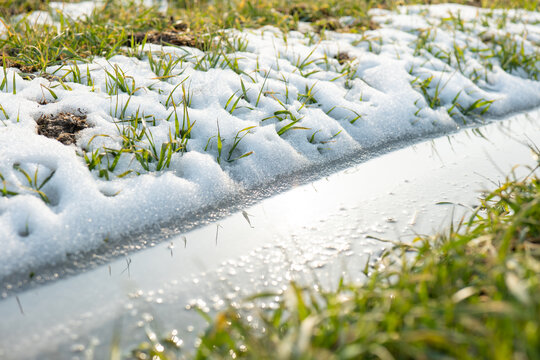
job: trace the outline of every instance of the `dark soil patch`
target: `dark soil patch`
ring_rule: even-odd
[[[331,16],[330,10],[326,7],[318,8],[314,6],[309,6],[306,4],[298,4],[294,5],[288,9],[282,9],[282,12],[298,18],[301,21],[315,22],[317,20]]]
[[[193,34],[189,32],[187,25],[183,23],[176,24],[174,29],[160,31],[152,30],[145,32],[138,32],[133,34],[133,39],[136,44],[142,44],[146,38],[146,43],[180,46],[187,46],[199,48],[203,45]]]
[[[379,25],[367,17],[358,18],[354,24],[348,25],[342,24],[339,20],[339,15],[331,10],[329,7],[318,7],[314,5],[302,4],[298,4],[291,7],[278,8],[278,11],[299,20],[311,23],[318,33],[319,32],[326,30],[341,32],[353,32],[355,33],[370,30],[378,29]]]
[[[39,75],[39,76],[44,78],[51,82],[53,81],[57,81],[59,82],[63,80],[63,78],[59,76],[52,74],[47,73],[43,73]]]
[[[338,52],[338,53],[335,58],[337,59],[340,65],[343,65],[345,62],[350,61],[354,59],[354,57],[351,57],[348,53],[344,52]]]
[[[466,4],[467,5],[478,7],[483,7],[482,1],[480,0],[469,0],[471,1],[467,1]]]
[[[350,25],[346,25],[341,23],[338,18],[334,17],[326,17],[316,21],[312,23],[318,33],[324,30],[328,30],[333,31],[344,33],[355,33],[362,32],[370,30],[374,30],[380,28],[379,24],[367,18],[361,19]]]
[[[338,18],[332,17],[325,17],[325,18],[318,20],[313,23],[317,31],[320,32],[323,30],[327,30],[336,31],[343,28],[344,26],[340,23]]]
[[[72,144],[76,142],[76,136],[79,131],[89,127],[86,121],[86,116],[84,115],[79,116],[71,113],[59,113],[54,115],[42,115],[37,121],[37,130],[38,134],[54,139],[66,145]]]
[[[24,73],[31,73],[39,70],[36,66],[28,65],[23,64],[13,60],[12,58],[7,55],[0,54],[0,66],[3,66],[4,62],[6,66],[8,68],[16,68],[20,70]]]

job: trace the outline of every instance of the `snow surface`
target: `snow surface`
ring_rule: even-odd
[[[122,235],[204,207],[243,189],[261,187],[279,176],[354,154],[359,150],[382,145],[405,138],[415,138],[454,130],[484,115],[494,117],[540,106],[538,50],[540,39],[540,13],[520,11],[491,11],[458,5],[406,6],[395,12],[376,9],[370,13],[382,28],[361,34],[281,32],[271,26],[241,32],[230,30],[225,33],[237,52],[205,52],[192,48],[148,45],[108,59],[96,58],[91,62],[52,67],[47,72],[59,78],[24,80],[16,69],[0,70],[0,195],[0,264],[0,276],[65,260],[70,253],[97,248],[104,241],[121,241]],[[91,126],[80,133],[76,145],[67,146],[36,133],[36,120],[42,115],[64,112],[85,116]],[[482,56],[492,50],[500,54],[505,41],[517,45],[522,65],[509,67],[498,56]],[[149,155],[147,162],[136,159],[146,152],[159,158],[161,149],[170,149],[183,141],[184,148],[172,154],[167,167]],[[175,66],[169,74],[155,66],[173,61]],[[90,171],[87,162],[93,155],[102,161]],[[189,138],[182,138],[177,129],[192,126]],[[339,63],[338,54],[347,54],[349,59]],[[31,14],[33,22],[47,18]],[[74,12],[68,16],[77,17],[87,14]],[[462,57],[448,55],[457,51]]]
[[[101,1],[82,1],[76,3],[54,2],[49,2],[49,7],[55,12],[59,12],[68,17],[75,19],[83,18],[91,15],[94,10],[99,6],[103,6]]]

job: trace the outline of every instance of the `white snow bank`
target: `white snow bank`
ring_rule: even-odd
[[[39,79],[25,80],[12,68],[0,73],[0,196],[0,276],[19,270],[31,270],[39,265],[63,261],[70,253],[97,248],[103,241],[119,241],[121,235],[203,207],[245,188],[262,186],[278,176],[354,154],[358,149],[373,147],[407,137],[415,138],[455,129],[484,115],[500,116],[540,105],[538,47],[540,38],[539,13],[487,11],[465,6],[442,5],[427,7],[404,7],[398,13],[376,10],[371,13],[382,28],[362,34],[326,33],[322,39],[318,34],[294,32],[283,34],[273,27],[226,33],[236,51],[202,52],[196,49],[148,45],[143,49],[127,50],[125,55],[47,69],[63,81]],[[43,115],[54,115],[63,112],[85,116],[90,127],[79,133],[76,145],[66,146],[57,141],[36,134],[36,121]]]

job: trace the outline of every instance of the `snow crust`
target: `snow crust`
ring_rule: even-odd
[[[195,48],[148,45],[144,48],[124,50],[126,54],[48,68],[49,78],[23,79],[17,69],[0,70],[0,194],[0,253],[0,275],[65,260],[71,253],[96,249],[103,241],[121,241],[123,235],[196,210],[245,189],[263,186],[277,177],[354,154],[357,150],[378,146],[409,137],[416,138],[456,129],[486,116],[502,116],[540,105],[540,84],[537,79],[540,32],[540,13],[520,11],[491,11],[459,5],[407,6],[395,12],[376,9],[370,13],[381,28],[363,34],[282,32],[270,26],[241,32],[230,30],[225,33],[236,52],[203,52]],[[40,116],[65,112],[85,116],[90,127],[80,133],[76,144],[69,146],[37,134],[36,122]],[[521,62],[512,68],[503,62],[501,52],[506,44],[518,44]],[[66,6],[53,8],[75,18],[86,15],[88,9],[78,12]],[[32,15],[32,22],[51,21],[50,16]],[[159,159],[176,145],[175,151],[160,164]],[[501,56],[482,56],[490,51]],[[92,156],[100,161],[91,167]],[[146,161],[137,160],[146,153]],[[347,24],[355,19],[343,19]]]

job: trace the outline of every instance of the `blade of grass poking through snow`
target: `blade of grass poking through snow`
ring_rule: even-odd
[[[65,83],[62,78],[59,78],[58,81],[59,85],[65,90],[70,91],[74,90],[71,87],[66,84]],[[50,86],[53,88],[58,86],[58,84],[53,85],[55,86]]]
[[[451,116],[453,116],[453,110],[458,104],[458,99],[461,94],[462,90],[461,90],[457,92],[457,93],[451,102],[452,105],[451,106],[447,111],[447,113]]]
[[[233,144],[228,154],[227,162],[232,162],[237,160],[248,156],[253,154],[253,151],[250,151],[244,154],[232,159],[231,158],[234,151],[237,147],[240,142],[245,136],[249,134],[251,129],[255,128],[257,126],[251,126],[240,130],[236,133],[235,137],[233,140]],[[242,133],[244,134],[240,136],[241,132]]]
[[[182,137],[182,135],[180,127],[176,104],[174,103],[174,99],[172,102],[173,107],[174,119],[175,132],[174,135],[175,139]],[[169,116],[168,121],[172,114],[172,112]]]
[[[231,102],[234,98],[234,97],[238,92],[240,90],[238,90],[232,94],[227,101],[224,108],[231,114],[233,114],[233,113],[236,108],[238,104],[241,99],[241,97],[237,97],[236,101],[233,103],[230,109],[228,109],[228,107]]]
[[[299,56],[295,65],[300,71],[302,75],[302,76],[307,77],[307,76],[302,74],[302,70],[306,67],[310,65],[315,62],[315,59],[309,60],[317,48],[320,43],[320,40],[319,43],[315,46],[313,48],[305,58],[301,61],[301,57]]]
[[[310,130],[310,128],[299,126],[295,126],[295,124],[299,122],[302,118],[298,119],[296,119],[290,123],[280,128],[277,132],[278,135],[281,136],[287,132],[291,130]]]
[[[38,194],[43,201],[49,205],[50,201],[46,194],[41,190],[54,175],[56,171],[52,171],[39,185],[38,182],[38,172],[39,168],[37,166],[33,178],[18,164],[14,164],[12,167],[24,176],[28,183],[28,187],[24,186],[23,188],[27,189]]]
[[[0,84],[0,91],[3,91],[5,87],[7,92],[7,71],[8,67],[6,63],[6,58],[5,53],[2,58],[3,68],[3,74],[4,76],[1,83]]]
[[[333,140],[343,131],[341,130],[336,133],[337,134],[332,135],[329,139],[324,141],[320,141],[321,144],[326,144],[331,142],[335,142],[337,140]]]
[[[0,174],[0,179],[2,184],[2,188],[0,190],[0,194],[5,197],[10,196],[18,195],[19,194],[13,191],[7,190],[7,182],[1,172]]]
[[[58,100],[58,97],[54,91],[50,88],[42,84],[40,84],[40,85],[42,89],[43,92],[43,89],[46,89],[51,95],[54,99],[54,100]]]
[[[248,97],[246,88],[242,79],[240,77],[240,82],[242,91],[242,95],[244,100],[249,103],[250,102]]]
[[[268,78],[270,74],[270,70],[269,69],[266,73],[263,83],[258,94],[257,100],[256,101],[255,106],[258,106],[258,104],[260,100],[262,94],[264,90],[264,87]]]
[[[0,103],[0,110],[4,116],[5,120],[9,120],[9,116],[2,105]],[[2,123],[7,127],[7,126],[3,120],[2,119]]]
[[[310,88],[306,83],[305,90],[305,94],[298,94],[298,101],[301,101],[301,105],[299,109],[296,111],[298,112],[307,104],[317,104],[317,100],[314,97],[313,90],[317,82],[315,82]]]
[[[225,60],[221,63],[223,64],[224,62],[226,65],[227,66],[236,73],[238,74],[242,74],[244,73],[240,68],[238,63],[238,59],[236,56],[232,62],[227,56],[223,50],[221,50],[221,54],[224,59]]]
[[[91,76],[90,70],[88,64],[86,67],[87,86],[91,86],[92,87],[92,91],[94,91],[94,84],[93,80]]]
[[[218,152],[217,161],[219,165],[221,161],[222,146],[223,147],[222,141],[220,133],[219,122],[220,121],[216,120],[217,128],[217,148]]]
[[[311,135],[311,136],[309,140],[309,142],[313,144],[314,142],[315,144],[315,136],[318,132],[322,131],[320,129],[316,131]]]
[[[132,95],[140,89],[140,87],[135,88],[135,79],[131,76],[127,76],[123,70],[116,64],[114,66],[109,63],[109,65],[114,69],[114,75],[105,68],[105,72],[109,78],[113,82],[110,86],[108,93],[112,95],[118,94],[118,89],[125,93]]]
[[[185,130],[182,135],[181,142],[181,146],[183,151],[185,151],[187,149],[187,145],[188,141],[191,137],[191,132],[196,123],[196,121],[195,121],[189,125],[191,126]]]
[[[347,122],[348,120],[350,124],[354,124],[358,119],[362,118],[362,114],[360,114],[354,110],[350,109],[346,109],[352,112],[355,116],[355,117],[351,119],[347,119]]]
[[[463,114],[466,115],[475,112],[475,113],[479,113],[481,115],[485,114],[489,109],[489,108],[494,101],[495,100],[492,100],[478,99],[466,109],[463,110]]]
[[[173,95],[177,88],[181,86],[183,86],[183,84],[189,77],[189,76],[185,78],[172,89],[167,98],[165,102],[165,106],[169,107],[169,101],[172,101],[173,99]]]
[[[182,95],[183,111],[182,134],[182,139],[187,141],[187,139],[191,138],[191,130],[193,126],[190,119],[188,109],[191,105],[191,101],[192,97],[188,89],[187,93],[184,85],[182,85]]]

